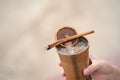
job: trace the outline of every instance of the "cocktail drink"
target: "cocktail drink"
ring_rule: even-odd
[[[64,27],[60,29],[59,29],[57,33],[56,34],[56,42],[53,43],[46,46],[45,49],[48,50],[54,47],[56,47],[57,52],[61,61],[66,77],[66,80],[92,80],[90,76],[87,76],[83,75],[83,69],[87,67],[87,66],[91,64],[91,60],[89,58],[89,45],[88,40],[84,37],[83,36],[93,33],[94,33],[94,30],[89,31],[84,33],[78,34],[76,32],[73,28],[68,27]]]
[[[89,47],[87,39],[83,37],[80,37],[77,44],[75,46],[71,46],[71,42],[67,42],[66,46],[68,47],[57,46],[56,48],[60,58],[64,71],[66,75],[66,80],[91,80],[89,76],[87,76],[83,75],[83,69],[87,67],[90,63],[89,58]]]
[[[91,80],[90,76],[87,76],[83,75],[83,69],[87,67],[90,63],[89,54],[89,45],[88,40],[84,37],[79,37],[79,38],[69,41],[66,42],[60,45],[56,46],[57,52],[61,61],[66,77],[66,80]],[[70,35],[74,34],[75,36],[76,32],[70,28],[66,27],[68,28],[63,28],[58,31],[56,37],[57,35],[57,39],[66,37],[70,37]]]

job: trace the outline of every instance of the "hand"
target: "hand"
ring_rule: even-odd
[[[95,80],[120,80],[120,71],[116,66],[112,65],[105,61],[93,61],[93,63],[91,65],[84,69],[83,73],[85,74],[83,75],[91,75],[92,79]]]
[[[90,75],[91,76],[93,80],[120,80],[120,69],[113,65],[108,63],[109,62],[103,61],[93,61],[93,63],[89,66],[83,70],[84,75]],[[63,71],[62,75],[65,76],[65,74]],[[59,66],[62,66],[62,63],[60,63]]]

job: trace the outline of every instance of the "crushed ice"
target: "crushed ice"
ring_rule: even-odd
[[[65,43],[66,48],[60,48],[59,51],[63,54],[69,55],[76,54],[81,51],[85,49],[87,47],[87,43],[84,39],[80,39],[80,40],[73,48],[72,43],[73,42],[69,42],[71,41]]]

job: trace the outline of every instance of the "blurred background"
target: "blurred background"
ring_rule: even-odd
[[[85,37],[89,40],[90,45],[90,49],[89,53],[96,59],[103,59],[115,65],[120,66],[119,60],[120,52],[120,0],[0,0],[0,80],[63,80],[65,79],[61,76],[61,72],[62,68],[59,67],[58,64],[60,62],[57,54],[55,48],[50,50],[51,51],[46,51],[44,50],[44,46],[55,41],[55,37],[56,31],[62,27],[67,26],[69,26],[75,28],[78,33],[84,32],[93,29],[95,30],[95,33]]]

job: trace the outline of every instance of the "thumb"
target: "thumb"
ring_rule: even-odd
[[[98,63],[94,63],[88,66],[88,67],[84,69],[83,73],[85,74],[83,75],[90,75],[100,68],[100,65]]]

